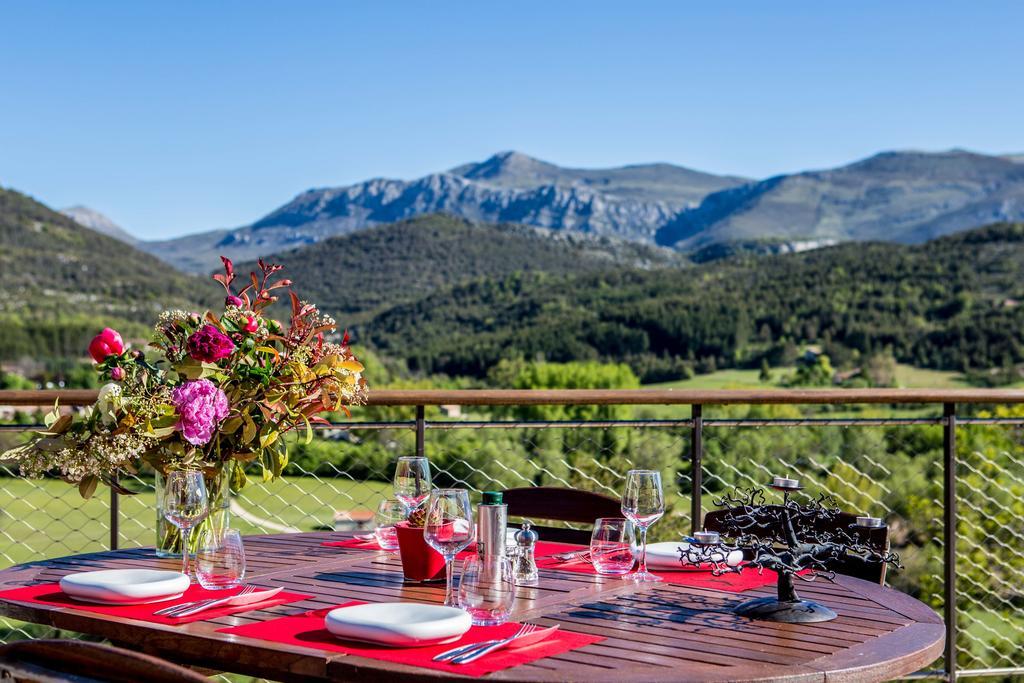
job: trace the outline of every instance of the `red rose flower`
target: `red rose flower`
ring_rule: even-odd
[[[215,326],[208,323],[188,337],[187,344],[189,356],[196,360],[203,362],[215,362],[231,355],[235,348],[235,343]]]
[[[95,362],[99,363],[105,360],[106,357],[112,355],[119,355],[124,352],[124,347],[122,339],[119,333],[110,328],[104,328],[102,332],[93,338],[88,348],[89,353]]]

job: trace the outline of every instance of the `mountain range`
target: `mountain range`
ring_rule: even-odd
[[[309,189],[250,225],[139,244],[144,249],[182,269],[205,273],[216,267],[220,253],[244,260],[276,253],[370,227],[432,213],[444,213],[478,222],[523,224],[558,231],[570,231],[670,247],[685,252],[717,253],[722,244],[771,245],[773,250],[791,251],[846,241],[884,240],[911,244],[991,222],[1024,220],[1024,166],[1019,155],[991,156],[956,149],[944,152],[890,151],[838,168],[781,175],[758,181],[712,174],[663,163],[594,170],[565,168],[515,152],[503,152],[481,162],[470,163],[412,180],[377,178],[346,187]]]

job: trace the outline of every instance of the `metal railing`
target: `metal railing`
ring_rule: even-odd
[[[530,484],[567,485],[616,493],[624,469],[636,464],[661,467],[675,484],[677,509],[664,528],[664,535],[695,530],[716,494],[735,486],[760,485],[781,469],[799,474],[814,490],[833,494],[841,506],[901,519],[903,537],[895,539],[915,562],[916,582],[899,584],[942,612],[947,631],[946,654],[935,670],[920,674],[952,680],[962,677],[1024,675],[1024,621],[1014,615],[1024,590],[1024,524],[1024,509],[1013,509],[1017,494],[1024,502],[1023,411],[993,411],[991,407],[1024,404],[1024,390],[877,390],[709,391],[633,390],[380,391],[372,393],[367,411],[400,411],[384,419],[333,423],[320,427],[349,437],[339,450],[358,452],[352,462],[293,463],[286,472],[313,506],[299,522],[283,516],[295,513],[295,504],[272,484],[255,486],[265,497],[245,490],[237,503],[243,520],[260,530],[307,527],[339,498],[363,506],[387,489],[386,455],[410,452],[436,457],[444,477],[474,489]],[[139,520],[140,506],[111,493],[107,506],[108,548],[139,541],[148,524]],[[63,405],[87,405],[95,399],[95,392],[0,392],[0,405],[50,406],[58,397]],[[922,519],[902,519],[909,509],[900,498],[901,464],[911,463],[927,482],[912,481],[924,494]],[[472,413],[465,418],[428,419],[428,407],[458,405]],[[0,529],[0,556],[11,560],[2,543],[25,542]],[[990,576],[976,572],[978,562],[989,562]],[[353,487],[376,481],[381,485],[357,493]],[[0,431],[27,430],[30,425],[3,425]],[[635,406],[643,415],[622,414],[623,406]],[[778,437],[782,429],[796,444]],[[687,405],[690,415],[675,415]],[[958,433],[965,437],[958,452]],[[744,452],[753,444],[763,449]],[[549,420],[543,411],[558,413]]]

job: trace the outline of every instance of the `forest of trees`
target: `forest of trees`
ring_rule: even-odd
[[[627,362],[644,382],[673,379],[691,372],[706,372],[725,367],[759,367],[766,359],[771,367],[791,362],[802,344],[819,343],[837,366],[888,348],[899,361],[922,367],[957,370],[1009,367],[1024,361],[1024,281],[1024,225],[1001,224],[932,241],[923,245],[847,244],[794,255],[736,257],[691,268],[616,269],[582,275],[516,274],[499,280],[479,279],[391,309],[358,329],[363,340],[386,354],[404,358],[417,371],[481,377],[502,358],[527,357],[555,361],[602,360]]]

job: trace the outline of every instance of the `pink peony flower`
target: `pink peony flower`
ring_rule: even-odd
[[[125,372],[123,368],[116,366],[112,368],[111,367],[110,372],[111,378],[116,381],[120,381],[124,379],[125,375]]]
[[[96,363],[101,363],[108,355],[119,355],[124,352],[124,347],[122,339],[119,333],[110,328],[106,328],[99,334],[93,338],[88,348],[89,353]]]
[[[228,295],[225,299],[225,306],[232,306],[241,307],[244,305],[244,301],[240,297],[233,295]]]
[[[247,316],[246,324],[243,327],[244,330],[249,333],[254,333],[258,331],[259,327],[258,321],[255,316]]]
[[[204,362],[215,362],[231,355],[235,348],[235,343],[215,326],[211,324],[206,324],[187,338],[187,347],[189,355],[194,359]]]
[[[228,400],[223,391],[206,378],[187,382],[173,390],[172,401],[180,416],[178,428],[188,442],[198,446],[205,445],[211,440],[216,429],[229,412]]]

